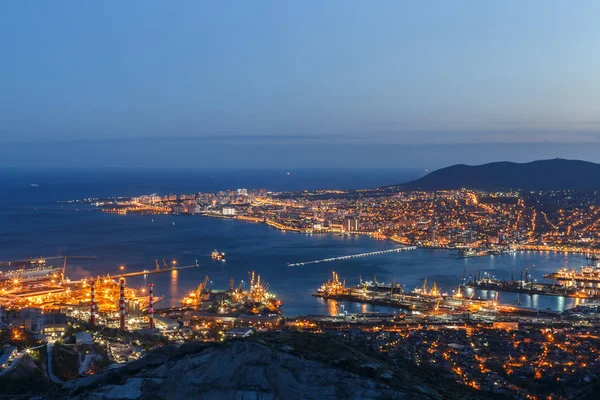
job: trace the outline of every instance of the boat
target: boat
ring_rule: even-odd
[[[596,261],[600,261],[600,255],[591,253],[593,254],[587,254],[586,257],[587,260]]]
[[[449,249],[449,255],[454,256],[459,256],[462,251],[469,249],[467,246],[457,245],[459,246],[454,247]]]
[[[474,251],[476,250],[469,248],[465,248],[467,249],[463,249],[459,250],[458,255],[455,257],[459,258],[463,258],[474,257],[478,255],[477,251]]]
[[[211,257],[214,259],[221,261],[225,261],[225,253],[223,252],[219,252],[219,251],[215,249],[211,254]]]
[[[441,293],[438,288],[436,283],[434,282],[433,286],[430,290],[427,285],[427,280],[425,277],[422,287],[418,287],[414,289],[410,293],[412,295],[436,299],[448,296],[448,293]]]
[[[593,282],[600,283],[600,264],[596,264],[589,266],[581,266],[579,270],[574,269],[570,268],[562,268],[555,272],[548,274],[544,275],[544,278],[553,279],[559,281],[576,283],[574,282]]]
[[[515,248],[509,247],[508,248],[502,249],[500,252],[501,255],[512,255],[517,253],[517,251]]]

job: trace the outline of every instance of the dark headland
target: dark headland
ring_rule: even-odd
[[[394,186],[407,190],[453,190],[462,188],[484,190],[507,190],[511,189],[532,190],[565,190],[588,191],[600,188],[600,164],[578,160],[558,159],[542,160],[525,163],[503,162],[496,162],[475,166],[461,164],[451,166],[437,170],[421,178],[407,183]]]

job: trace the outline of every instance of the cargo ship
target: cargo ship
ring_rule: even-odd
[[[562,268],[557,271],[556,272],[544,275],[544,278],[551,279],[561,282],[566,282],[572,285],[578,283],[600,283],[600,265],[596,264],[591,266],[581,266],[579,270],[566,268]]]
[[[46,280],[58,277],[61,271],[60,267],[49,265],[46,264],[45,260],[41,259],[32,261],[26,265],[20,265],[18,269],[16,268],[6,267],[0,268],[0,281],[15,280],[22,282],[26,282]]]
[[[498,301],[481,300],[464,297],[460,290],[453,294],[441,293],[435,284],[430,289],[427,285],[427,280],[425,280],[423,286],[410,292],[405,292],[400,288],[396,289],[393,284],[383,291],[384,286],[371,286],[365,283],[361,286],[353,287],[346,287],[345,282],[340,280],[337,274],[333,272],[332,278],[322,284],[312,296],[334,300],[355,302],[396,307],[420,312],[437,311],[443,308],[453,310],[473,306],[495,307]]]
[[[595,290],[586,289],[575,286],[567,286],[556,283],[542,283],[530,281],[501,280],[491,277],[486,278],[472,279],[460,286],[464,288],[482,290],[489,290],[499,292],[505,292],[522,293],[530,295],[538,295],[555,296],[577,298],[592,298],[597,297]]]

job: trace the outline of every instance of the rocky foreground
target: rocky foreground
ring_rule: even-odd
[[[199,344],[187,344],[178,348],[168,346],[152,352],[144,358],[117,369],[79,379],[65,384],[57,397],[64,397],[82,400],[91,399],[232,399],[247,400],[292,399],[412,399],[485,398],[451,382],[430,382],[409,370],[389,365],[375,353],[370,355],[354,348],[351,343],[328,336],[296,333],[279,333],[213,345]]]

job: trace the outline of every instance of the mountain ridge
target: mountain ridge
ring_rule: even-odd
[[[556,158],[557,159],[538,160],[525,163],[518,163],[506,161],[493,162],[475,166],[464,164],[458,164],[436,170],[423,177],[407,183],[393,186],[405,190],[455,190],[459,189],[492,190],[576,190],[580,191],[594,190],[600,187],[600,164],[587,161]]]

